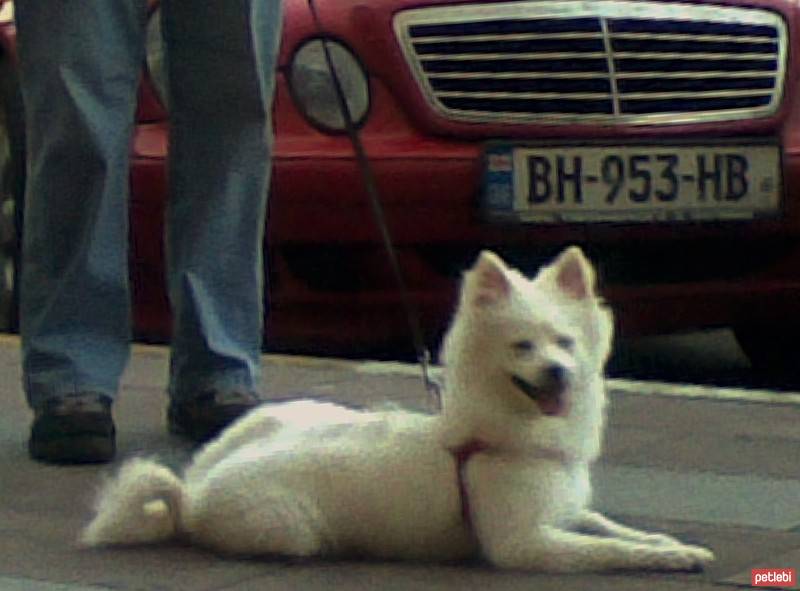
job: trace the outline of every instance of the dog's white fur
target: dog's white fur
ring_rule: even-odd
[[[96,515],[82,535],[88,545],[150,543],[178,536],[221,551],[244,555],[345,556],[434,560],[461,559],[479,554],[497,566],[557,572],[600,571],[614,569],[695,570],[714,558],[708,549],[683,544],[666,535],[641,532],[615,523],[590,509],[589,467],[600,451],[605,403],[603,368],[611,346],[612,318],[595,293],[594,271],[579,249],[572,247],[530,281],[505,265],[496,255],[485,251],[465,277],[458,309],[444,344],[446,383],[441,414],[427,415],[402,411],[365,412],[308,400],[263,406],[246,415],[198,453],[182,478],[152,460],[139,459],[127,463],[100,495]],[[468,459],[462,471],[472,519],[463,520],[454,449],[476,439],[487,447]],[[559,412],[546,412],[532,396],[545,390],[559,393]],[[525,380],[533,394],[523,392],[511,376]],[[561,368],[557,381],[552,379],[552,367]]]

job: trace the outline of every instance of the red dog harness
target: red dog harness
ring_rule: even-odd
[[[469,529],[473,529],[470,504],[465,478],[465,471],[467,462],[474,454],[482,452],[488,448],[488,444],[478,439],[473,439],[452,450],[453,455],[456,463],[456,473],[461,505],[461,511],[462,519]]]

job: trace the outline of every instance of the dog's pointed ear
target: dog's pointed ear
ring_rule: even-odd
[[[478,307],[484,307],[504,301],[510,297],[512,287],[509,275],[509,270],[501,258],[491,251],[485,250],[480,253],[476,262],[467,274],[465,284],[465,295],[469,303]]]
[[[551,267],[556,284],[561,291],[570,297],[581,300],[595,295],[595,287],[596,281],[594,268],[578,246],[571,246],[561,253]]]

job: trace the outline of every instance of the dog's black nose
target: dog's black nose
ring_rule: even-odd
[[[556,364],[552,364],[545,369],[545,374],[548,380],[554,383],[559,384],[563,384],[566,380],[566,369],[562,365]]]

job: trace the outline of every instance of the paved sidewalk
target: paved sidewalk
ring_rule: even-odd
[[[800,567],[800,395],[741,392],[613,381],[606,451],[595,472],[596,507],[630,524],[667,531],[685,540],[710,545],[719,558],[708,571],[698,574],[633,574],[562,576],[496,571],[483,565],[445,566],[422,564],[344,562],[278,562],[224,559],[201,550],[176,545],[118,550],[84,550],[75,545],[76,535],[89,516],[94,490],[111,467],[49,467],[29,461],[25,449],[30,417],[20,390],[18,341],[0,337],[0,591],[175,590],[208,591],[327,589],[392,591],[396,589],[479,590],[553,589],[574,590],[644,590],[721,589],[748,586],[751,567]],[[275,399],[305,394],[367,406],[388,400],[417,409],[427,404],[415,369],[400,365],[267,356],[265,365],[269,395]],[[168,435],[164,427],[166,352],[160,347],[136,347],[116,410],[120,460],[135,454],[157,454],[176,467],[189,457],[187,444]]]

